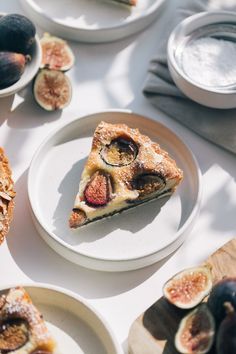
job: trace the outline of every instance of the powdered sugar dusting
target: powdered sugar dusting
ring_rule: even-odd
[[[6,298],[6,302],[1,311],[1,318],[6,319],[10,317],[17,317],[26,320],[29,325],[30,336],[32,336],[35,342],[39,343],[44,342],[51,338],[50,333],[49,333],[40,313],[37,309],[33,304],[23,288],[18,288],[14,289],[11,289],[9,293]]]
[[[236,43],[228,40],[220,39],[209,37],[203,37],[190,42],[185,48],[182,53],[182,58],[181,56],[183,70],[189,77],[197,83],[211,87],[218,86],[224,86],[231,85],[236,83],[236,68],[235,64],[236,60]]]

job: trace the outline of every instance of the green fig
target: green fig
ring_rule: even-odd
[[[26,17],[22,15],[18,14],[10,14],[0,18],[0,50],[9,51],[25,54],[29,54],[33,43],[35,42],[36,29],[33,23]]]
[[[10,86],[19,80],[24,71],[25,65],[27,61],[27,57],[26,57],[22,54],[18,53],[6,52],[0,52],[0,89],[2,89],[6,88]]]

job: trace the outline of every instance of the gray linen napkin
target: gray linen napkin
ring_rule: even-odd
[[[236,109],[226,110],[221,110],[208,108],[196,103],[184,96],[175,85],[168,71],[166,53],[167,41],[170,33],[177,24],[185,18],[198,12],[204,11],[221,10],[236,11],[236,0],[178,0],[176,10],[173,21],[165,31],[165,37],[160,45],[157,56],[151,61],[147,78],[144,87],[144,93],[151,103],[164,112],[208,140],[236,154]]]

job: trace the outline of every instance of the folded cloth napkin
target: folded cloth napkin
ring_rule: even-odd
[[[156,107],[197,133],[210,141],[236,154],[236,109],[224,110],[214,109],[208,108],[194,102],[186,97],[175,85],[168,70],[166,53],[167,43],[169,35],[175,26],[185,18],[198,12],[204,11],[221,10],[236,11],[236,0],[177,0],[177,5],[173,21],[168,21],[168,27],[165,31],[165,37],[159,47],[158,55],[151,61],[147,78],[144,87],[144,94]]]

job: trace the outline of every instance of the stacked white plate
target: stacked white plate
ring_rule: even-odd
[[[140,268],[151,264],[167,256],[179,247],[189,233],[199,210],[201,193],[201,174],[196,161],[191,152],[183,142],[175,134],[162,124],[142,116],[126,111],[107,111],[81,118],[63,126],[47,138],[39,148],[34,157],[29,171],[28,190],[33,219],[37,229],[45,241],[59,254],[73,262],[89,268],[106,271],[123,271]],[[184,172],[184,179],[181,185],[169,200],[165,198],[151,202],[107,219],[86,226],[75,231],[69,229],[68,220],[78,188],[81,174],[87,157],[90,151],[93,134],[98,123],[103,120],[112,123],[126,123],[129,127],[137,128],[153,140],[158,142],[176,160],[177,164]]]

